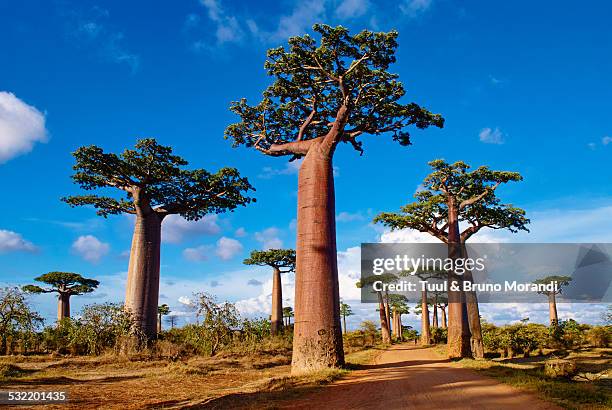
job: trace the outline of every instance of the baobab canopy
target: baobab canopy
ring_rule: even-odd
[[[79,148],[73,154],[76,160],[74,167],[75,173],[72,178],[85,190],[89,191],[104,188],[116,188],[126,193],[124,198],[96,195],[84,195],[67,197],[62,199],[72,206],[93,205],[101,216],[124,213],[136,214],[138,206],[153,208],[158,215],[179,214],[189,220],[196,220],[208,213],[217,213],[234,209],[239,205],[244,205],[254,200],[243,194],[253,188],[245,177],[241,177],[236,168],[223,168],[213,174],[203,169],[187,170],[182,168],[189,163],[182,158],[173,154],[171,147],[159,145],[154,139],[143,139],[138,141],[134,149],[127,149],[119,155],[105,152],[99,147],[91,145]]]
[[[325,135],[336,125],[341,107],[347,108],[349,113],[338,141],[349,143],[358,151],[363,152],[361,142],[356,139],[362,134],[378,134],[390,132],[401,145],[410,145],[410,139],[405,127],[412,124],[422,129],[432,125],[443,127],[443,118],[438,114],[434,114],[414,103],[398,102],[406,94],[403,85],[398,80],[398,75],[387,71],[390,64],[394,63],[398,35],[396,31],[376,33],[366,30],[351,36],[346,28],[317,24],[312,29],[321,37],[318,42],[309,35],[290,37],[288,49],[281,47],[268,50],[265,68],[274,81],[263,93],[263,99],[257,105],[249,105],[246,99],[232,103],[231,110],[241,117],[241,122],[230,125],[226,130],[226,138],[232,139],[234,146],[244,145],[273,156],[291,155],[298,158],[305,155],[309,147],[309,141]]]
[[[251,265],[268,266],[276,268],[286,268],[286,271],[293,271],[295,268],[295,250],[291,249],[268,249],[270,250],[256,251],[258,250],[252,251],[249,258],[245,259],[243,263],[247,265]]]

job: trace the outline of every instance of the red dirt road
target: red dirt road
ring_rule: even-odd
[[[523,392],[470,370],[456,367],[444,360],[431,348],[421,348],[414,346],[398,345],[384,352],[378,357],[375,363],[355,372],[348,377],[292,402],[287,408],[298,409],[429,409],[433,410],[456,409],[493,409],[498,410],[511,409],[536,410],[561,409],[551,403],[545,402],[528,393]]]

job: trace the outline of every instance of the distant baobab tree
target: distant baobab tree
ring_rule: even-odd
[[[282,331],[283,323],[282,288],[281,273],[291,272],[295,270],[295,250],[291,249],[271,249],[260,251],[252,251],[250,257],[244,260],[244,264],[249,265],[268,266],[273,269],[272,304],[271,323],[271,335],[277,335]]]
[[[572,279],[570,276],[560,276],[552,275],[544,278],[538,279],[532,283],[543,285],[547,285],[556,282],[557,286],[557,291],[543,291],[537,292],[547,296],[549,304],[549,311],[550,323],[552,327],[558,324],[558,314],[556,304],[556,295],[562,293],[562,287],[569,285]]]
[[[170,313],[170,309],[168,305],[167,304],[163,304],[159,306],[158,307],[157,312],[158,316],[157,321],[157,332],[160,333],[162,332],[162,317],[169,314]]]
[[[402,341],[403,339],[403,333],[402,335],[403,327],[401,317],[404,314],[408,314],[409,312],[408,303],[407,305],[408,300],[405,296],[398,294],[390,294],[389,297],[389,303],[391,308],[392,314],[392,324],[393,334],[397,340]]]
[[[346,317],[354,315],[354,314],[350,305],[341,301],[340,306],[340,314],[342,318],[343,331],[345,335],[348,332],[346,322]]]
[[[468,257],[465,242],[483,228],[504,229],[514,232],[521,230],[528,231],[526,227],[530,220],[525,217],[525,211],[508,204],[502,204],[495,192],[501,184],[516,181],[522,181],[522,177],[518,172],[494,171],[483,165],[473,171],[468,171],[470,167],[465,163],[460,161],[450,164],[440,159],[428,163],[433,171],[422,182],[423,189],[415,194],[416,201],[402,207],[399,213],[381,213],[373,220],[393,229],[403,229],[408,228],[428,233],[448,245],[448,257],[455,259],[464,259]],[[475,292],[448,291],[448,353],[450,358],[458,358],[472,356],[483,357],[484,353],[478,303]],[[449,271],[448,282],[473,281],[472,273],[468,270],[461,276]],[[465,225],[465,229],[461,231],[460,224]]]
[[[289,306],[285,307],[283,307],[283,318],[285,318],[286,319],[285,326],[290,326],[291,324],[291,317],[295,316],[294,315],[293,308]]]
[[[141,139],[136,144],[135,149],[128,149],[119,155],[105,152],[97,146],[87,146],[77,149],[73,154],[76,160],[73,179],[83,190],[90,191],[101,188],[106,195],[112,189],[121,192],[122,196],[110,196],[94,194],[65,197],[61,199],[72,206],[92,206],[96,208],[98,215],[105,217],[118,214],[135,215],[135,223],[129,263],[125,307],[135,318],[137,327],[150,339],[156,336],[157,312],[159,293],[161,224],[166,216],[176,214],[188,220],[198,220],[211,213],[222,213],[250,203],[253,199],[245,195],[252,187],[246,178],[242,177],[235,168],[223,168],[214,174],[202,169],[186,170],[187,161],[173,154],[171,147],[159,145],[154,139]]]
[[[388,304],[389,302],[388,292],[384,297],[382,291],[378,290],[371,291],[376,294],[378,301],[378,310],[380,319],[382,342],[385,344],[392,344],[391,331],[391,327],[389,315],[386,313],[390,311]],[[366,277],[356,283],[357,288],[370,287],[375,282],[379,281],[384,284],[392,283],[398,280],[397,276],[389,273],[386,273],[381,275],[374,275]]]
[[[49,272],[33,279],[50,286],[48,287],[43,287],[36,285],[27,285],[22,288],[24,292],[33,293],[57,293],[58,301],[57,320],[60,321],[65,318],[70,318],[70,296],[79,295],[92,292],[99,286],[99,281],[92,279],[85,278],[79,274],[68,272]]]
[[[268,50],[265,68],[274,81],[263,93],[262,101],[252,106],[244,99],[232,103],[231,110],[240,117],[240,121],[227,127],[225,134],[235,147],[243,145],[270,156],[285,156],[292,160],[303,158],[298,175],[297,253],[296,270],[295,323],[293,344],[292,372],[296,373],[343,365],[344,357],[339,310],[340,305],[338,283],[333,165],[334,154],[339,145],[346,144],[362,154],[363,148],[359,136],[388,134],[402,146],[410,145],[408,127],[412,125],[422,129],[431,126],[443,127],[443,118],[413,103],[400,102],[406,93],[396,74],[389,72],[389,67],[395,60],[398,32],[378,33],[365,30],[352,36],[346,28],[317,24],[312,27],[319,41],[309,35],[290,37],[288,46]]]
[[[170,325],[171,329],[174,329],[178,321],[178,316],[176,315],[170,315],[166,318],[166,322]]]

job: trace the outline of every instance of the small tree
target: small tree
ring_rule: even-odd
[[[464,259],[468,257],[465,242],[483,228],[506,229],[512,232],[527,231],[526,225],[529,223],[524,210],[502,203],[495,193],[497,188],[503,183],[523,180],[518,172],[494,171],[485,166],[469,171],[469,166],[461,161],[450,164],[442,160],[435,160],[428,163],[434,171],[426,177],[422,184],[424,188],[415,194],[416,202],[404,206],[399,213],[381,213],[373,220],[394,229],[402,229],[409,228],[428,233],[448,245],[448,257],[455,259]],[[451,358],[469,357],[472,353],[478,358],[484,355],[480,325],[480,316],[475,292],[453,291],[449,289],[448,324],[448,353]],[[458,283],[460,288],[463,281],[473,281],[472,274],[468,269],[463,276],[449,271],[448,278],[449,288],[451,283]],[[460,224],[467,225],[464,230],[460,230]]]
[[[271,320],[271,334],[276,335],[282,331],[283,323],[282,290],[281,273],[291,272],[295,270],[295,250],[291,249],[271,249],[262,251],[252,251],[250,257],[244,260],[243,264],[250,265],[267,266],[272,267],[273,271],[272,307]]]
[[[289,306],[285,307],[283,307],[283,318],[286,318],[286,322],[285,324],[286,326],[290,326],[291,324],[291,317],[295,317],[294,316],[293,308]]]
[[[30,307],[23,292],[18,288],[7,287],[0,289],[0,354],[4,354],[9,353],[9,347],[8,342],[9,338],[13,339],[20,335],[26,336],[35,331],[35,329],[43,323],[42,317]]]
[[[99,281],[92,279],[85,278],[79,274],[68,272],[50,272],[33,279],[36,281],[50,285],[50,287],[42,287],[35,285],[27,285],[22,288],[25,292],[32,293],[58,293],[58,301],[57,320],[60,321],[65,318],[70,318],[70,296],[79,295],[92,292],[99,286]]]
[[[162,328],[162,317],[169,314],[170,313],[170,309],[168,305],[167,304],[163,304],[159,306],[158,307],[158,312],[157,310],[158,315],[157,326],[157,332],[161,334]]]
[[[341,301],[340,306],[340,314],[342,318],[343,322],[343,326],[344,334],[348,333],[347,332],[346,317],[354,315],[354,314],[350,305]]]
[[[292,371],[296,373],[341,365],[344,360],[339,308],[333,169],[332,163],[335,151],[343,143],[363,153],[360,136],[388,134],[402,146],[411,144],[407,128],[412,125],[421,128],[443,125],[443,119],[414,103],[401,103],[406,91],[396,75],[388,69],[395,60],[398,32],[376,33],[365,30],[352,36],[346,28],[317,24],[312,28],[321,39],[316,40],[309,35],[289,38],[289,48],[281,47],[268,50],[265,68],[275,81],[264,91],[261,102],[250,106],[245,98],[232,104],[230,109],[240,117],[240,121],[227,127],[225,134],[236,146],[245,146],[274,157],[286,156],[291,160],[303,158],[298,177],[297,253],[295,311],[296,318],[292,362]]]
[[[558,276],[554,275],[552,276],[548,276],[534,281],[535,284],[542,285],[548,285],[556,282],[556,290],[548,291],[539,291],[538,293],[548,296],[550,322],[551,326],[556,326],[558,323],[558,314],[556,304],[556,295],[562,293],[562,287],[567,286],[571,282],[572,278],[568,276]]]
[[[224,168],[213,174],[203,169],[187,170],[183,168],[188,162],[172,153],[172,148],[160,145],[153,139],[142,139],[137,142],[134,150],[129,149],[120,154],[107,153],[97,146],[80,147],[74,154],[75,160],[73,180],[85,191],[104,189],[104,193],[114,190],[123,193],[123,198],[93,194],[68,197],[61,199],[72,206],[92,206],[96,208],[98,215],[105,217],[117,214],[135,214],[135,224],[129,263],[125,307],[136,319],[138,325],[150,339],[155,337],[157,328],[157,310],[159,295],[161,224],[166,216],[177,214],[188,220],[198,220],[210,213],[221,213],[234,210],[237,206],[249,204],[253,200],[245,195],[252,187],[246,178],[241,177],[235,168]]]
[[[389,345],[392,341],[391,334],[391,326],[389,322],[389,315],[386,315],[389,309],[381,291],[375,290],[374,293],[376,293],[378,300],[378,308],[380,319],[382,338],[382,342]],[[381,275],[369,276],[357,282],[356,285],[359,288],[371,286],[374,282],[379,281],[383,283],[389,283],[397,281],[397,276],[387,273]]]

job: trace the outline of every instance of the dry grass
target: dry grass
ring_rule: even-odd
[[[46,408],[85,408],[94,407],[127,409],[136,408],[182,408],[195,406],[199,408],[227,408],[229,404],[236,406],[262,408],[264,401],[269,398],[285,399],[317,388],[347,374],[347,370],[333,369],[301,376],[290,376],[291,351],[284,347],[272,345],[256,353],[242,354],[231,351],[215,357],[194,357],[178,361],[109,355],[90,357],[17,356],[0,358],[0,389],[63,391],[68,392],[69,401],[67,405],[51,405]],[[370,362],[380,351],[372,348],[347,355],[347,361],[353,366]]]
[[[592,348],[565,352],[564,357],[575,361],[578,369],[578,375],[572,379],[566,378],[550,379],[544,373],[543,368],[545,360],[556,357],[554,354],[543,356],[522,357],[510,359],[480,360],[470,360],[464,359],[455,365],[476,370],[507,384],[536,393],[541,397],[569,409],[605,409],[612,408],[612,349]]]

